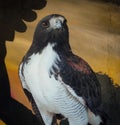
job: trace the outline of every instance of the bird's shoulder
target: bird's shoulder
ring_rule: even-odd
[[[87,62],[80,57],[76,56],[77,55],[74,55],[70,56],[70,57],[66,59],[66,63],[74,70],[78,71],[84,74],[88,74],[92,73],[92,71],[90,67]]]

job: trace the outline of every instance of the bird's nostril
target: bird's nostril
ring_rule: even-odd
[[[57,24],[61,22],[58,20],[55,21],[56,25]]]
[[[56,23],[58,23],[58,20],[56,20]]]

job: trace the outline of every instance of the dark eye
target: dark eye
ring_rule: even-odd
[[[42,21],[42,26],[46,28],[49,27],[49,22],[48,21],[44,21],[43,23]]]

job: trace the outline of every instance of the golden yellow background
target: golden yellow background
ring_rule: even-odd
[[[38,16],[36,20],[34,22],[30,22],[30,23],[25,22],[27,25],[27,31],[24,33],[20,33],[16,32],[14,42],[7,42],[7,55],[6,62],[9,75],[9,77],[11,84],[11,93],[14,98],[25,105],[29,108],[31,108],[29,103],[25,96],[24,95],[18,76],[18,67],[20,62],[22,58],[25,54],[32,42],[34,31],[36,26],[40,19],[49,14],[56,13],[64,15],[67,18],[68,22],[69,29],[70,35],[70,42],[73,52],[85,59],[91,66],[95,72],[101,72],[104,74],[106,74],[113,79],[113,82],[120,85],[120,8],[114,5],[106,3],[99,2],[95,2],[91,0],[48,0],[47,6],[43,9],[39,11],[36,11]],[[0,124],[2,125],[2,121]]]

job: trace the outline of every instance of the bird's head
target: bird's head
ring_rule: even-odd
[[[33,44],[37,46],[39,49],[43,49],[48,43],[54,45],[56,47],[60,48],[68,46],[68,48],[70,48],[69,45],[69,33],[67,23],[67,21],[65,17],[61,15],[57,14],[53,14],[49,15],[43,18],[38,24],[35,31],[33,40]]]

